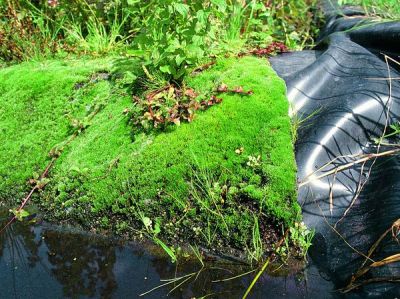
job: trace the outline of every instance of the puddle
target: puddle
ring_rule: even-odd
[[[33,225],[17,222],[7,228],[0,238],[0,285],[2,298],[135,298],[142,294],[167,282],[162,280],[191,275],[167,286],[161,287],[143,296],[143,298],[200,298],[204,296],[208,298],[241,298],[249,285],[254,274],[231,280],[220,282],[213,281],[227,279],[251,270],[246,266],[226,261],[206,261],[203,270],[199,261],[189,261],[177,266],[171,263],[169,259],[150,254],[148,250],[136,244],[128,244],[112,239],[61,228],[44,223]],[[333,288],[329,281],[320,276],[316,268],[311,263],[304,272],[275,277],[270,273],[262,276],[251,294],[250,298],[285,298],[326,297]],[[5,222],[7,218],[3,216],[1,220]],[[187,282],[179,286],[187,278]]]

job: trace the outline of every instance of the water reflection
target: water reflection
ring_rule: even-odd
[[[239,279],[216,282],[247,272],[250,268],[245,265],[229,261],[206,260],[204,268],[197,260],[190,260],[177,266],[159,255],[153,255],[143,248],[134,244],[123,244],[118,241],[70,230],[61,229],[44,223],[33,225],[17,222],[10,226],[0,237],[0,278],[1,298],[137,298],[142,294],[162,284],[161,280],[195,273],[186,282],[180,285],[185,279],[180,280],[163,288],[158,288],[148,294],[143,298],[198,298],[204,296],[211,298],[241,298],[254,275],[248,275]],[[266,274],[262,277],[253,292],[251,298],[289,298],[322,297],[326,297],[333,288],[329,281],[322,279],[315,267],[311,266],[303,273],[298,274],[277,272]],[[7,220],[3,213],[2,222]]]
[[[51,270],[52,274],[63,286],[63,291],[64,295],[70,297],[78,295],[88,297],[100,296],[103,298],[110,298],[117,285],[114,274],[113,269],[116,259],[115,249],[104,241],[98,241],[94,242],[89,238],[83,235],[75,234],[60,234],[60,232],[52,230],[46,230],[42,232],[42,239],[47,246],[48,260],[52,266]]]

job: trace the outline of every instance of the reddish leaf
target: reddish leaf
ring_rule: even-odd
[[[236,89],[231,90],[224,84],[217,88],[216,92],[225,93],[236,93],[244,95],[252,95],[253,93],[254,92],[250,90],[248,91],[244,91],[243,87],[241,86],[234,88]]]
[[[282,43],[278,42],[274,42],[265,48],[261,48],[255,49],[249,52],[251,54],[259,56],[270,56],[274,54],[288,52],[288,49],[286,45]]]
[[[234,89],[235,94],[236,93],[244,93],[243,87],[241,86],[237,87]]]
[[[228,90],[228,86],[225,84],[221,84],[217,89],[218,92],[227,92]]]
[[[198,67],[197,68],[193,70],[192,74],[197,74],[204,71],[205,70],[209,68],[215,64],[217,62],[213,61],[211,62]]]
[[[198,96],[193,89],[186,89],[185,92],[185,96],[187,96],[192,99],[196,98]]]
[[[135,125],[141,126],[145,129],[148,129],[149,123],[154,128],[162,127],[163,128],[169,124],[179,125],[183,121],[192,122],[195,116],[195,111],[207,108],[221,102],[223,100],[213,95],[207,100],[200,102],[194,100],[199,96],[192,88],[180,89],[173,85],[166,85],[168,86],[150,92],[142,99],[138,97],[133,97],[135,106],[129,115],[131,115],[131,122]],[[221,85],[219,89],[229,91],[227,85]]]

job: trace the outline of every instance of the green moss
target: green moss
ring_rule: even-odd
[[[82,81],[86,81],[89,74],[107,65],[106,61],[86,61],[81,60],[66,63],[57,61],[37,62],[26,63],[0,70],[0,199],[20,197],[22,192],[26,189],[26,181],[37,173],[41,173],[49,159],[48,152],[57,144],[63,141],[69,134],[71,118],[80,117],[85,111],[85,107],[94,101],[93,95],[80,96],[78,92],[74,92],[74,83]]]
[[[26,191],[26,182],[35,171],[40,172],[49,160],[47,153],[51,148],[65,140],[71,133],[70,121],[75,118],[83,120],[99,102],[105,107],[91,120],[88,128],[68,145],[52,170],[50,183],[37,199],[57,218],[68,218],[95,226],[113,225],[119,232],[131,229],[145,229],[141,219],[147,217],[161,225],[161,238],[182,238],[209,245],[228,245],[242,248],[250,242],[255,212],[264,221],[289,224],[298,218],[300,209],[296,202],[295,166],[290,123],[284,83],[276,75],[265,60],[249,57],[238,59],[222,59],[211,69],[187,80],[187,84],[207,96],[220,82],[232,87],[240,86],[255,93],[250,96],[222,94],[222,103],[198,114],[192,123],[185,123],[166,132],[152,135],[137,135],[133,143],[129,125],[123,110],[131,105],[131,99],[108,81],[92,82],[77,90],[73,88],[76,82],[87,81],[90,74],[97,70],[109,68],[107,62],[94,61],[86,64],[54,62],[43,64],[31,63],[0,70],[0,116],[1,138],[7,141],[1,145],[0,170],[0,197],[7,200],[16,195],[13,190]],[[122,219],[114,224],[113,219]]]
[[[298,210],[295,206],[295,166],[293,156],[293,148],[290,136],[290,122],[287,115],[288,105],[285,96],[285,87],[283,81],[278,79],[266,61],[248,57],[239,60],[235,59],[223,60],[212,70],[189,80],[189,85],[201,91],[212,90],[218,84],[222,82],[233,88],[240,85],[254,92],[253,96],[223,95],[223,103],[197,115],[196,120],[190,124],[184,124],[169,133],[157,135],[131,166],[130,184],[133,198],[140,203],[147,202],[147,206],[158,206],[160,202],[165,203],[176,212],[186,207],[192,192],[191,185],[202,190],[211,188],[215,182],[223,186],[239,188],[248,200],[254,200],[264,207],[266,212],[288,223],[294,218]],[[261,157],[260,166],[248,166],[249,156]],[[242,154],[237,154],[236,150],[241,148],[245,149]],[[237,201],[242,200],[239,194]],[[261,183],[263,177],[266,184]]]

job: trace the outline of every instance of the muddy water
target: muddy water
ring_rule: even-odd
[[[161,280],[184,276],[193,273],[184,284],[178,286],[184,280],[156,289],[142,298],[199,298],[203,296],[210,298],[241,298],[254,275],[254,273],[237,279],[219,282],[212,281],[223,280],[248,271],[248,267],[231,261],[217,260],[207,260],[204,267],[197,261],[188,261],[178,265],[172,264],[168,258],[162,258],[139,245],[123,243],[117,240],[92,235],[43,223],[33,224],[16,222],[3,232],[0,238],[0,298],[137,298],[142,294],[166,282]],[[252,298],[325,298],[335,296],[331,283],[320,275],[315,267],[309,265],[304,271],[295,274],[291,273],[282,276],[281,270],[263,275],[252,293]],[[3,216],[2,223],[8,219]]]

